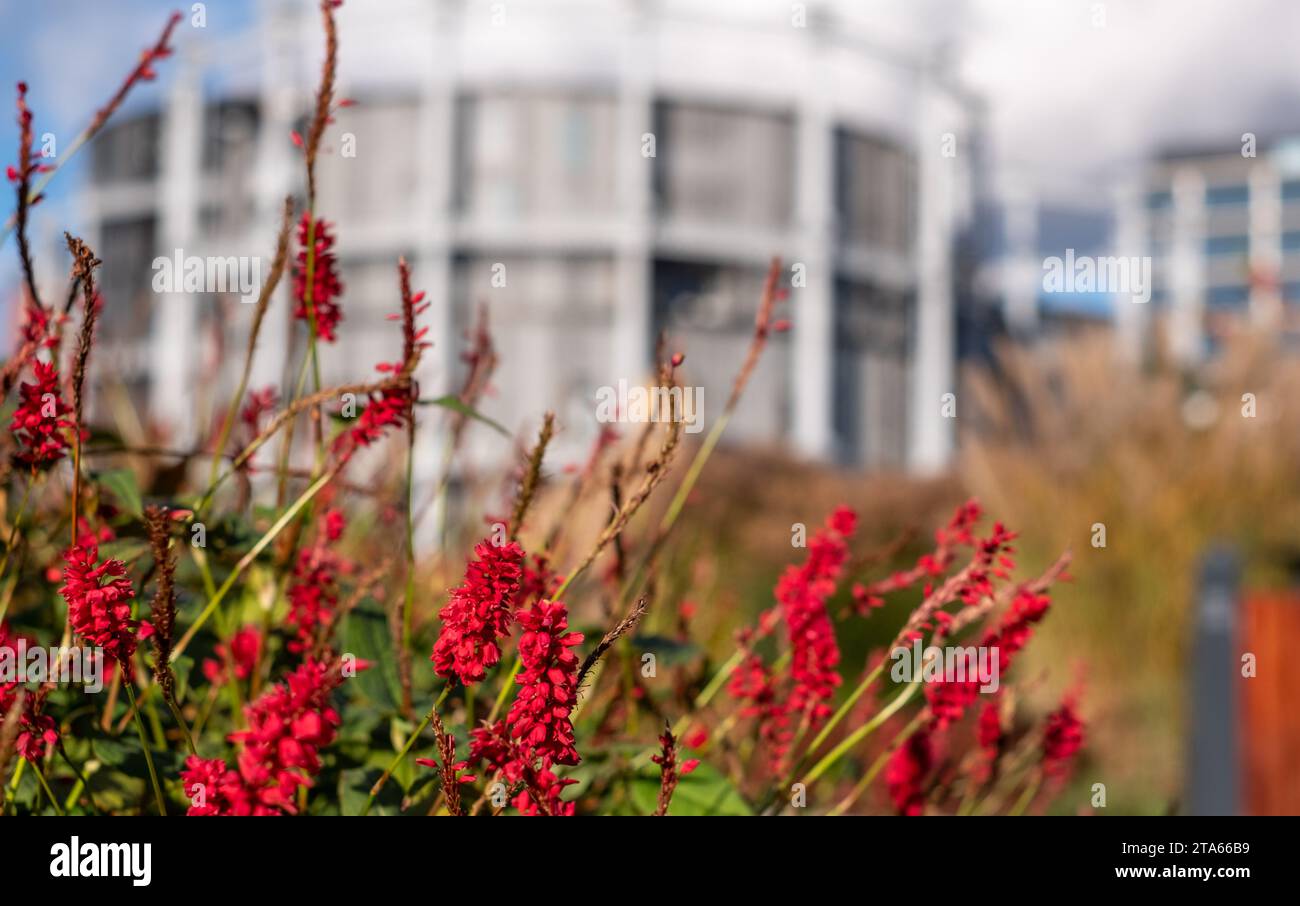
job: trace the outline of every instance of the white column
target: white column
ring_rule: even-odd
[[[649,372],[651,365],[653,290],[651,226],[654,214],[651,192],[655,160],[643,154],[643,136],[653,132],[653,81],[650,36],[653,21],[642,4],[627,5],[620,27],[623,45],[620,57],[620,75],[614,155],[619,233],[616,243],[614,311],[612,321],[612,358],[608,377],[611,382],[620,379],[639,380]]]
[[[1112,255],[1128,259],[1148,257],[1145,199],[1141,183],[1131,182],[1123,185],[1116,192],[1114,206],[1114,225]],[[1135,295],[1116,293],[1112,295],[1117,336],[1117,352],[1123,360],[1135,364],[1143,360],[1146,343],[1146,333],[1150,320],[1149,304],[1136,301]]]
[[[794,264],[804,265],[805,286],[790,286],[790,312],[794,333],[792,338],[793,442],[799,453],[810,458],[826,459],[836,454],[833,418],[834,392],[834,279],[832,186],[835,172],[832,116],[826,101],[828,86],[824,64],[827,57],[826,40],[822,25],[808,27],[806,78],[796,116],[796,172],[795,176],[797,259],[785,263],[787,279]]]
[[[1283,311],[1282,294],[1282,212],[1281,181],[1275,169],[1268,162],[1257,162],[1251,172],[1249,184],[1249,258],[1250,284],[1249,310],[1252,323],[1264,329],[1274,328],[1280,323]]]
[[[456,110],[459,69],[457,51],[462,24],[456,3],[431,3],[426,11],[428,40],[427,67],[422,76],[417,126],[417,147],[422,149],[414,192],[417,199],[415,242],[412,264],[412,292],[424,292],[429,307],[417,323],[430,329],[425,339],[433,345],[425,351],[416,374],[423,398],[435,398],[455,391],[456,364],[465,340],[457,333],[453,294],[452,237],[456,156]],[[417,409],[416,454],[413,465],[414,499],[418,505],[429,498],[439,481],[447,420],[442,409]],[[438,531],[447,501],[443,497],[416,527],[416,549],[425,550],[439,543]],[[474,306],[474,298],[462,301]]]
[[[952,252],[955,215],[965,186],[967,161],[972,152],[970,133],[961,128],[957,109],[928,75],[922,75],[919,87],[916,266],[917,280],[914,348],[910,376],[908,468],[917,473],[935,472],[947,465],[953,449],[955,419],[943,416],[943,397],[947,393],[957,394],[955,371],[955,306]],[[956,154],[950,157],[943,154],[946,133],[954,135]],[[957,414],[961,415],[962,407],[958,399]]]
[[[254,228],[257,244],[252,254],[264,255],[263,275],[269,270],[277,241],[285,197],[299,188],[302,181],[301,156],[288,139],[298,114],[305,108],[297,77],[301,41],[297,38],[302,23],[288,8],[278,5],[265,7],[265,17],[258,32],[262,65],[259,105],[260,120],[256,156],[258,161],[255,185],[257,210]],[[249,384],[251,390],[269,385],[280,387],[284,379],[288,339],[287,301],[273,301],[261,328]],[[276,293],[276,300],[288,300],[291,295],[293,263],[297,250],[297,220],[303,212],[296,210],[290,238],[288,263]]]
[[[204,101],[193,59],[181,59],[176,79],[165,101],[161,144],[158,245],[156,255],[172,257],[178,247],[186,255],[193,254],[197,231]],[[193,367],[199,359],[200,338],[198,334],[197,298],[181,293],[156,295],[152,316],[150,370],[150,410],[153,416],[170,428],[170,443],[183,448],[193,442],[195,430],[193,406],[195,381],[200,378]]]
[[[1170,261],[1171,302],[1169,339],[1172,356],[1182,365],[1189,366],[1200,362],[1204,351],[1204,326],[1203,319],[1205,288],[1205,185],[1201,174],[1189,167],[1176,172],[1173,179],[1173,234]]]

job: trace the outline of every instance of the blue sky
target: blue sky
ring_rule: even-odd
[[[173,44],[178,48],[195,35],[191,17],[194,4],[144,0],[0,0],[0,131],[0,157],[7,165],[16,159],[18,135],[13,103],[17,81],[24,80],[29,84],[29,103],[34,112],[37,143],[44,133],[53,133],[61,154],[136,63],[140,50],[154,42],[172,11],[180,11],[185,17],[177,28]],[[50,186],[48,210],[37,209],[35,217],[57,217],[56,228],[75,227],[75,212],[58,209],[76,187],[89,158],[84,149]],[[207,37],[241,30],[255,13],[255,0],[210,0],[205,4]],[[155,105],[172,69],[164,63],[156,82],[136,87],[125,107]],[[0,287],[11,286],[16,266],[11,240],[0,248]],[[7,220],[13,208],[12,198],[5,192],[0,217]]]

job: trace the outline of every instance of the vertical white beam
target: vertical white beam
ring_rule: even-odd
[[[155,254],[170,257],[178,247],[189,256],[197,236],[203,118],[203,98],[194,59],[183,58],[165,103],[162,128],[160,172],[158,247]],[[194,364],[199,360],[198,299],[185,294],[158,294],[154,299],[151,336],[150,413],[171,428],[170,441],[181,448],[192,443],[196,427],[193,413]]]
[[[794,329],[792,341],[794,443],[799,453],[810,458],[827,459],[836,453],[833,421],[835,340],[834,333],[834,280],[832,184],[835,171],[832,115],[826,103],[828,84],[825,67],[828,51],[825,30],[829,23],[819,19],[807,29],[805,82],[796,116],[796,163],[795,186],[798,257],[794,263],[803,264],[806,286],[791,286],[790,310]]]
[[[263,7],[263,18],[257,33],[262,64],[259,89],[259,128],[256,152],[258,162],[255,183],[257,210],[253,233],[259,238],[255,254],[273,256],[285,196],[299,189],[302,178],[301,159],[288,138],[298,116],[305,108],[297,77],[302,49],[300,22],[295,14],[281,4],[268,4]],[[284,304],[273,304],[260,329],[258,348],[250,377],[250,388],[255,389],[270,385],[279,387],[284,377],[288,339],[288,320]],[[292,264],[297,248],[296,218],[290,233],[289,262],[276,294],[282,299],[290,298],[292,283]],[[269,269],[271,259],[266,257],[263,274]]]
[[[940,471],[949,461],[954,443],[954,419],[943,416],[942,403],[943,394],[956,393],[953,246],[955,215],[972,151],[970,134],[959,127],[957,112],[927,72],[922,74],[919,85],[918,140],[918,181],[916,255],[917,279],[915,333],[910,381],[908,467],[916,473]],[[943,155],[946,132],[955,136],[955,156]]]
[[[1173,199],[1173,232],[1170,260],[1171,287],[1170,346],[1173,357],[1184,366],[1194,365],[1202,359],[1204,348],[1205,247],[1205,186],[1202,174],[1191,168],[1183,168],[1174,174],[1172,191]]]
[[[457,3],[431,3],[425,11],[428,46],[425,71],[421,74],[416,147],[421,150],[414,191],[416,199],[416,242],[411,263],[413,292],[424,292],[429,307],[419,323],[430,328],[426,339],[433,344],[425,353],[416,375],[426,399],[453,392],[456,364],[463,338],[457,335],[453,291],[452,245],[456,156],[456,114],[461,20]],[[414,501],[428,500],[441,478],[442,458],[447,420],[439,413],[427,409],[417,412],[416,455],[413,464]],[[437,529],[443,524],[446,498],[440,498],[416,529],[416,549],[424,550],[440,542]]]
[[[633,2],[625,7],[620,33],[624,45],[620,60],[616,134],[614,147],[616,192],[619,227],[615,256],[615,297],[613,303],[611,380],[641,378],[650,366],[653,294],[652,253],[651,247],[653,158],[643,155],[643,136],[653,132],[653,75],[651,71],[650,32],[655,23],[645,5]]]

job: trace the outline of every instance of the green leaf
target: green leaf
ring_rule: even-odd
[[[692,773],[681,778],[672,798],[668,811],[668,816],[753,816],[753,810],[730,781],[716,769],[705,763],[700,763]],[[657,767],[654,772],[646,771],[633,778],[629,784],[632,800],[636,807],[646,815],[652,814],[657,808],[660,780]]]
[[[142,518],[142,500],[134,472],[129,469],[118,469],[98,474],[95,479],[101,486],[110,490],[121,506],[128,512],[138,518]]]
[[[401,687],[387,617],[381,612],[371,607],[359,606],[348,614],[344,627],[344,653],[353,655],[358,659],[370,662],[369,669],[359,671],[348,683],[355,683],[362,693],[373,701],[392,710],[396,710],[401,700]]]
[[[382,774],[382,770],[365,768],[353,768],[339,772],[339,797],[341,814],[347,816],[359,816],[364,808],[372,786]],[[369,813],[371,815],[395,815],[399,813],[402,794],[401,789],[395,784],[387,784],[376,799]]]
[[[420,400],[419,405],[434,405],[446,408],[484,423],[496,430],[506,437],[510,437],[510,432],[499,423],[487,417],[466,404],[458,397],[454,395],[447,395],[431,400]]]

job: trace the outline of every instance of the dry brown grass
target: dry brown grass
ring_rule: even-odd
[[[1200,557],[1211,541],[1228,540],[1245,554],[1250,585],[1277,585],[1300,544],[1300,500],[1294,493],[1300,461],[1300,363],[1285,358],[1264,338],[1241,335],[1202,373],[1190,377],[1162,362],[1141,370],[1116,359],[1102,334],[1039,350],[1002,349],[1000,379],[987,372],[968,373],[961,465],[963,482],[996,514],[1021,530],[1024,566],[1036,569],[1064,544],[1076,550],[1075,584],[1058,589],[1058,606],[1027,653],[1025,667],[1067,681],[1061,662],[1087,662],[1088,714],[1099,781],[1107,782],[1116,810],[1164,810],[1180,796],[1189,702],[1186,692],[1192,607]],[[1194,393],[1204,409],[1212,400],[1218,416],[1196,428],[1185,417],[1186,402]],[[1093,523],[1106,524],[1106,548],[1091,545]],[[1257,417],[1242,417],[1244,393],[1256,395]]]

